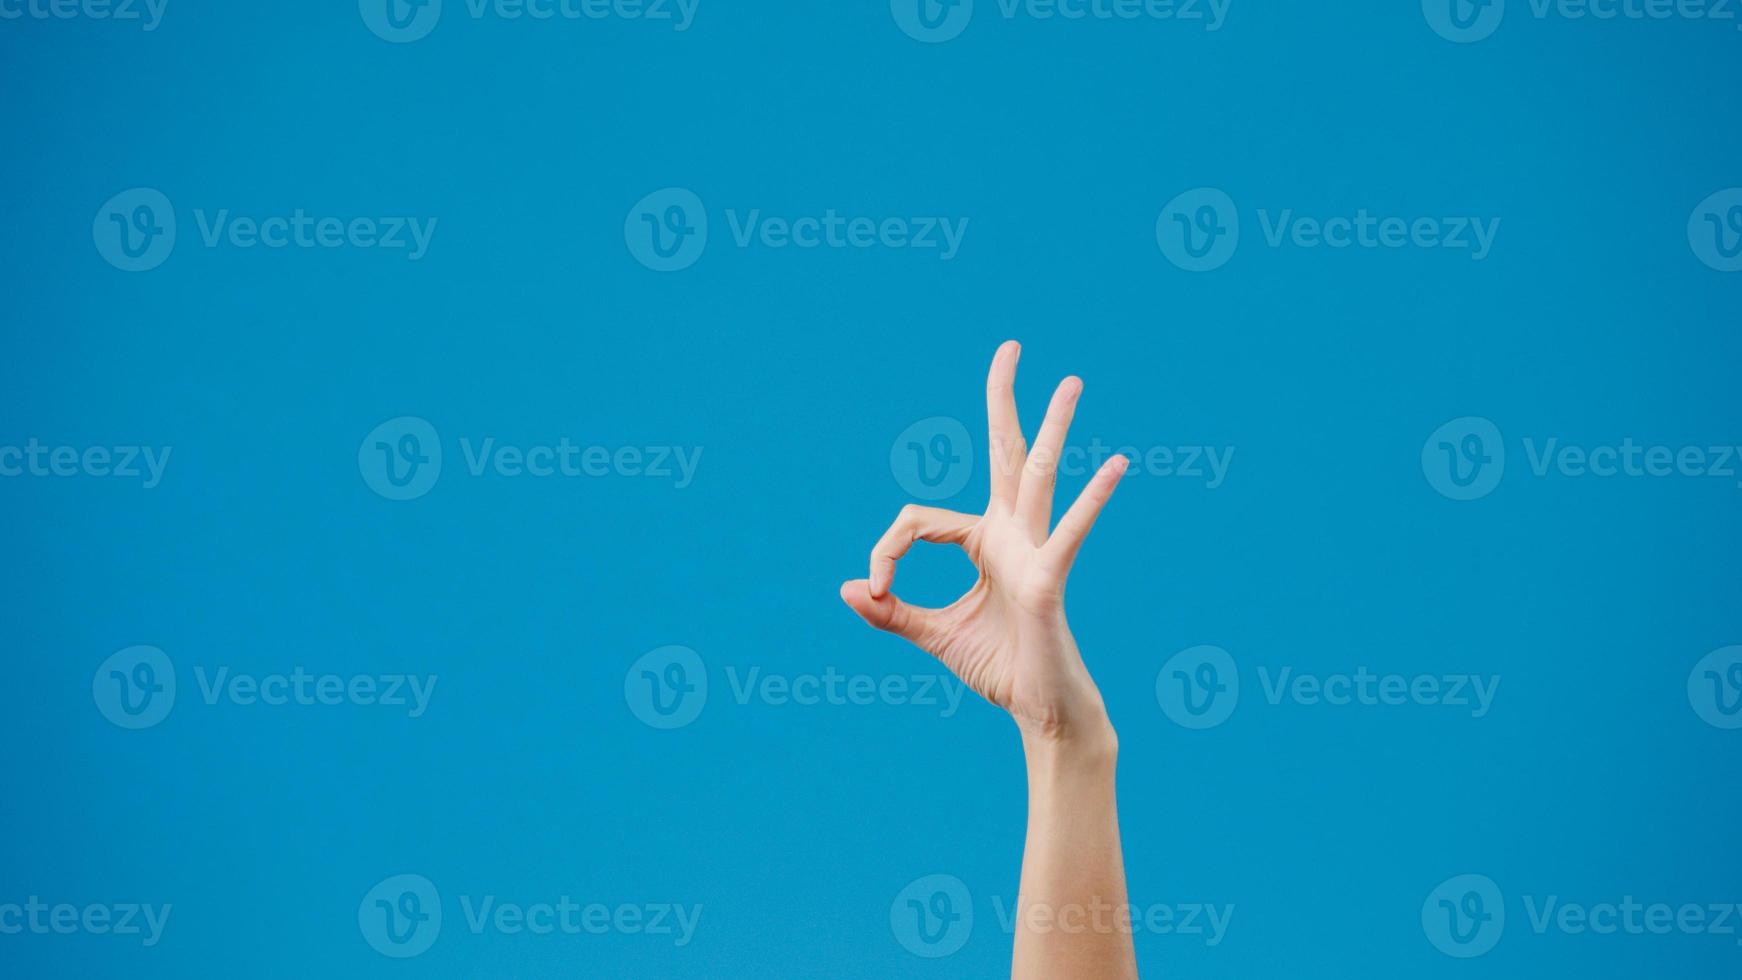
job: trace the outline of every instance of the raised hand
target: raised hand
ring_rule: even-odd
[[[974,515],[915,505],[905,506],[871,553],[869,578],[847,581],[841,588],[842,599],[872,626],[901,635],[933,655],[979,694],[1010,712],[1026,736],[1059,739],[1110,734],[1103,704],[1066,624],[1063,603],[1065,583],[1080,546],[1126,468],[1126,457],[1115,455],[1102,466],[1049,535],[1058,462],[1083,384],[1077,377],[1066,377],[1056,389],[1032,449],[1025,446],[1012,390],[1021,347],[1009,340],[995,353],[987,383],[992,494],[984,514]],[[897,561],[920,540],[961,545],[979,571],[979,578],[963,597],[941,610],[906,604],[890,591]]]

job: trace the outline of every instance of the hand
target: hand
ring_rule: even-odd
[[[1082,386],[1080,378],[1066,377],[1055,392],[1031,452],[1026,449],[1012,390],[1020,346],[1009,340],[996,351],[987,382],[991,476],[991,498],[982,516],[908,504],[872,551],[869,578],[848,581],[841,587],[841,598],[872,626],[903,636],[931,654],[980,695],[1011,713],[1025,737],[1058,742],[1111,734],[1102,700],[1086,669],[1064,618],[1064,584],[1081,544],[1129,464],[1117,454],[1101,467],[1049,536],[1057,464]],[[917,540],[962,545],[980,575],[968,593],[944,609],[909,606],[889,592],[897,562]]]

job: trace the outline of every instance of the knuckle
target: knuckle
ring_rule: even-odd
[[[907,608],[902,605],[896,605],[891,609],[885,625],[890,632],[903,633],[909,629],[910,622]]]

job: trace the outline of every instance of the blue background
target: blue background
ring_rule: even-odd
[[[1014,726],[972,696],[954,718],[921,707],[737,704],[725,672],[936,674],[925,655],[861,625],[835,595],[908,495],[890,473],[890,441],[915,419],[951,415],[975,434],[975,472],[949,507],[984,503],[982,373],[999,340],[1024,341],[1018,397],[1030,433],[1060,376],[1087,380],[1073,443],[1235,446],[1226,484],[1133,473],[1102,518],[1072,578],[1069,615],[1121,736],[1120,811],[1133,902],[1234,904],[1225,939],[1139,934],[1139,966],[1150,976],[1724,976],[1742,963],[1735,937],[1534,934],[1520,897],[1710,903],[1742,901],[1735,830],[1738,735],[1701,722],[1685,695],[1693,662],[1738,638],[1735,480],[1533,477],[1519,443],[1734,445],[1739,278],[1701,265],[1685,237],[1690,208],[1742,179],[1737,22],[1538,20],[1517,0],[1492,38],[1461,46],[1436,35],[1416,5],[1234,5],[1220,31],[1172,21],[1007,21],[985,0],[960,38],[922,45],[899,30],[886,4],[703,4],[689,31],[638,20],[473,20],[456,0],[426,39],[389,45],[368,30],[354,5],[172,3],[158,30],[94,20],[0,20],[0,271],[7,347],[0,364],[0,444],[173,446],[165,480],[0,478],[5,528],[0,901],[174,903],[159,946],[117,936],[0,935],[0,973],[29,977],[334,976],[935,977],[1006,974],[1010,949],[991,902],[1015,897],[1026,794]],[[1256,212],[1500,217],[1494,252],[1266,247]],[[778,215],[968,216],[963,251],[735,248],[724,210]],[[192,212],[282,215],[437,217],[426,258],[375,249],[204,248]],[[1501,674],[1494,710],[1266,704],[1254,670],[1326,673]],[[703,446],[693,486],[649,478],[470,477],[457,441],[547,444]],[[274,673],[438,674],[430,710],[204,704],[192,670]],[[458,896],[527,902],[703,904],[692,943],[645,935],[516,936],[466,931]],[[357,902],[377,881],[410,871],[440,887],[447,921],[433,949],[410,961],[383,958],[359,934]],[[1155,243],[1156,214],[1178,192],[1221,187],[1242,208],[1243,242],[1224,268],[1196,275],[1169,264]],[[1506,935],[1480,960],[1442,956],[1423,935],[1420,904],[1437,883],[1466,871],[1489,875],[1507,895]],[[1507,438],[1507,478],[1479,501],[1446,500],[1424,479],[1419,451],[1437,425],[1464,414],[1491,418]],[[669,185],[693,190],[711,209],[707,252],[681,273],[650,272],[625,248],[624,216],[642,196]],[[1188,732],[1157,707],[1156,671],[1178,649],[1223,646],[1242,668],[1242,704],[1223,726]],[[637,656],[668,643],[692,647],[710,668],[711,698],[695,724],[657,732],[628,710],[623,677]],[[177,665],[179,701],[160,726],[122,731],[92,705],[96,665],[131,644],[160,646]],[[426,497],[390,502],[360,478],[357,445],[382,420],[424,417],[441,433],[447,466]],[[976,896],[973,938],[953,957],[919,959],[891,935],[889,903],[910,880],[955,874]],[[180,239],[161,268],[119,272],[93,247],[92,216],[116,192],[156,187],[175,203]],[[903,595],[943,603],[971,580],[961,557],[931,548],[903,563]]]

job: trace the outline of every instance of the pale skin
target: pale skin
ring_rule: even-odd
[[[840,595],[869,625],[904,637],[939,660],[969,687],[1013,716],[1022,738],[1029,785],[1028,825],[1019,890],[1012,973],[1015,980],[1117,980],[1137,977],[1131,936],[1123,918],[1127,901],[1114,792],[1117,740],[1098,689],[1089,675],[1066,621],[1063,603],[1066,579],[1087,534],[1129,464],[1117,455],[1102,466],[1054,528],[1051,524],[1057,463],[1083,386],[1080,378],[1068,377],[1057,387],[1031,450],[1025,445],[1012,389],[1021,347],[1011,340],[997,349],[987,381],[991,483],[990,501],[980,516],[909,504],[872,550],[869,578],[844,582]],[[941,610],[908,605],[890,592],[897,562],[917,540],[960,545],[978,570],[979,578],[963,597]]]

